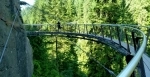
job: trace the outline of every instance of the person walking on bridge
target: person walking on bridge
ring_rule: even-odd
[[[59,20],[57,23],[58,30],[58,32],[60,28],[61,30],[61,25]]]

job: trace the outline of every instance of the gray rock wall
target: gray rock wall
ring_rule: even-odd
[[[19,0],[0,0],[0,57],[2,56],[2,52],[4,48],[6,42],[10,31],[15,17],[15,15],[18,9],[18,12],[16,20],[12,29],[12,31],[5,50],[4,55],[0,64],[0,77],[31,77],[32,75],[33,70],[32,55],[32,48],[28,39],[27,39],[25,31],[21,21],[20,12]]]

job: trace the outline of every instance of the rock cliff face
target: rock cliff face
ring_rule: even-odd
[[[19,0],[0,0],[0,58],[1,58],[5,45],[9,35],[10,30],[12,29],[8,42],[7,46],[6,44],[6,49],[0,63],[0,77],[31,77],[32,75],[33,70],[32,57],[32,48],[28,39],[26,35],[24,27],[22,26],[22,22],[20,14],[20,11]],[[14,24],[13,29],[12,26],[13,25],[13,21],[14,23]],[[16,20],[15,18],[16,14],[17,15]],[[16,21],[14,22],[14,19]]]

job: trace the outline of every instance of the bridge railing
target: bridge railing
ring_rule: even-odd
[[[129,52],[125,54],[128,55],[136,55],[133,58],[125,68],[118,76],[119,77],[129,77],[134,70],[137,65],[139,62],[144,51],[145,51],[146,43],[146,37],[144,33],[136,28],[130,27],[127,26],[129,25],[121,26],[123,25],[113,24],[60,24],[62,25],[54,24],[34,24],[30,25],[26,24],[25,26],[27,31],[30,32],[50,32],[73,33],[83,34],[90,35],[94,37],[94,36],[98,36],[112,41],[116,43],[118,43],[118,45],[123,47],[126,48],[127,52]],[[139,37],[140,39],[140,46],[141,47],[137,48],[137,44],[136,37]],[[137,51],[137,53],[134,52]]]
[[[131,48],[133,53],[134,51],[133,55],[135,52],[136,48],[134,44],[135,44],[134,38],[133,37],[143,37],[138,32],[140,31],[135,31],[131,28],[125,27],[123,26],[132,26],[130,25],[125,25],[109,24],[61,24],[59,29],[58,27],[58,24],[34,24],[30,25],[25,25],[26,29],[34,31],[43,31],[58,32],[74,33],[77,33],[91,35],[100,36],[104,38],[104,37],[108,37],[108,39],[115,41],[112,39],[116,39],[115,42],[119,42],[117,43],[121,46],[124,45],[124,46],[128,51],[129,53],[131,50]],[[133,49],[133,48],[130,47],[133,46],[135,47],[133,51]],[[134,33],[134,36],[133,35]]]
[[[60,29],[59,30],[57,24],[37,24],[35,25],[31,25],[28,27],[27,25],[25,26],[29,28],[32,28],[33,31],[43,31],[58,32],[58,31],[61,32],[79,33],[82,34],[92,34],[96,36],[108,37],[112,40],[113,39],[118,39],[118,42],[121,46],[122,42],[121,41],[125,42],[127,44],[134,46],[132,34],[131,32],[133,31],[130,27],[130,29],[122,27],[121,25],[103,24],[62,24]],[[126,48],[130,46],[126,45]],[[138,36],[140,35],[136,34],[134,35],[138,35]],[[138,32],[133,32],[136,33]],[[129,48],[128,50],[130,50]]]

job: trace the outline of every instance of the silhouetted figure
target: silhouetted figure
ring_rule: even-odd
[[[59,21],[57,22],[58,30],[61,29],[61,26]]]
[[[126,58],[127,65],[133,57],[133,55],[127,55]],[[134,70],[130,77],[135,77],[135,75]]]

